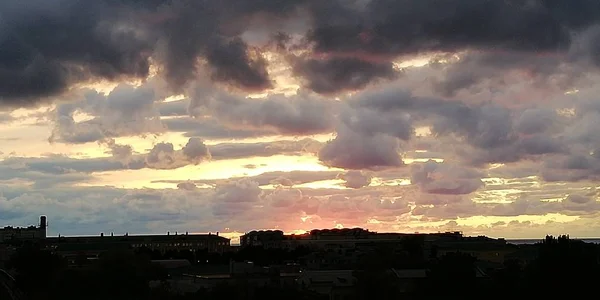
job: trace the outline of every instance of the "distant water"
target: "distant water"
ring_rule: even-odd
[[[507,242],[512,244],[521,245],[530,244],[534,244],[538,242],[540,242],[544,239],[507,239]],[[570,238],[576,240],[581,240],[587,243],[591,243],[600,244],[600,238],[582,238],[584,239]]]

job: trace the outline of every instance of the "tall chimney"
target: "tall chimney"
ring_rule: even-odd
[[[39,226],[40,234],[42,239],[45,239],[47,235],[47,218],[45,215],[41,215],[43,216],[40,216],[40,222]]]

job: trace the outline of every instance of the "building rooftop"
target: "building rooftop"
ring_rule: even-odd
[[[96,236],[70,236],[50,237],[46,240],[51,243],[56,242],[56,243],[69,242],[137,242],[156,241],[208,241],[206,240],[228,242],[230,239],[213,234],[179,234],[177,235],[118,235],[110,236],[112,235]]]

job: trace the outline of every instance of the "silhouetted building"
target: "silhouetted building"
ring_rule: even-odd
[[[204,250],[219,253],[227,251],[230,245],[230,240],[224,237],[213,234],[155,235],[138,235],[106,236],[102,234],[98,236],[56,237],[50,237],[46,239],[47,246],[63,256],[75,256],[84,254],[89,257],[98,255],[103,252],[110,250],[122,250],[142,248],[164,252],[175,250]]]
[[[408,238],[421,237],[424,243],[429,243],[442,240],[453,241],[459,241],[462,237],[461,232],[422,234],[396,233],[379,233],[360,228],[352,228],[350,229],[326,229],[318,230],[316,229],[304,234],[297,234],[286,235],[281,231],[252,231],[245,234],[240,237],[240,241],[241,247],[254,246],[261,246],[265,248],[275,248],[294,249],[300,246],[304,246],[312,248],[331,249],[366,247],[370,247],[387,243],[390,244],[396,244],[400,243]]]
[[[266,248],[278,248],[281,246],[281,242],[286,239],[286,238],[283,232],[279,230],[267,230],[265,231],[252,231],[240,237],[240,244],[242,247],[249,246],[262,246]]]
[[[45,239],[47,235],[47,220],[46,216],[41,216],[39,225],[37,226],[20,227],[6,226],[0,229],[0,243],[3,243],[13,241],[38,240]]]

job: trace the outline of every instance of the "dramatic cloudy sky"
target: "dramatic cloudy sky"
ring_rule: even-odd
[[[580,237],[597,236],[600,231],[600,86],[600,3],[596,0],[284,0],[0,0],[0,224],[33,225],[41,214],[48,214],[50,235],[114,233],[219,232],[232,236],[253,229],[281,229],[288,232],[321,228],[362,226],[377,231],[426,232],[460,230],[467,234],[523,238],[565,233]]]

